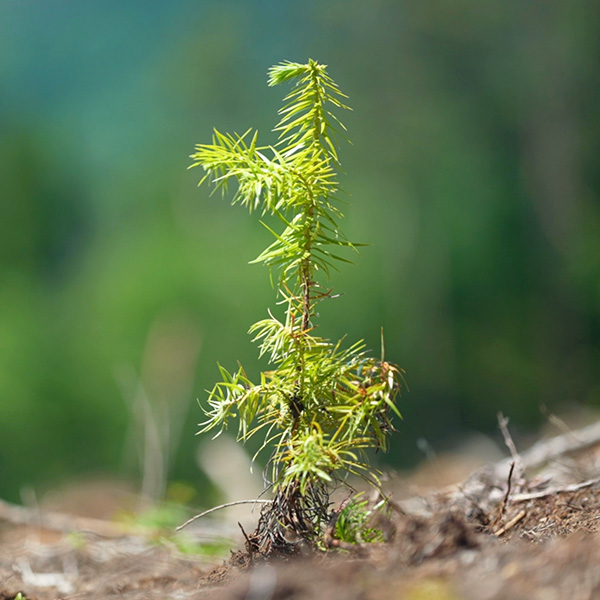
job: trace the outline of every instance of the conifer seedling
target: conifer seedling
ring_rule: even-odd
[[[311,60],[306,65],[285,61],[269,69],[269,85],[294,84],[279,113],[281,119],[274,130],[280,135],[275,145],[259,146],[257,132],[250,129],[241,135],[214,132],[212,143],[196,145],[192,166],[201,166],[206,172],[200,183],[208,182],[226,195],[232,186],[233,204],[240,204],[250,211],[274,217],[280,228],[264,223],[274,240],[253,262],[269,266],[283,316],[268,311],[269,317],[252,325],[249,331],[272,368],[253,381],[241,365],[233,372],[219,365],[221,379],[209,393],[205,420],[199,433],[215,430],[218,436],[233,420],[237,422],[240,442],[260,435],[261,449],[268,457],[265,478],[274,500],[262,510],[257,530],[246,539],[252,550],[264,555],[294,551],[296,541],[303,540],[313,547],[323,547],[323,537],[338,513],[330,503],[330,492],[350,475],[359,475],[377,487],[377,471],[368,464],[367,449],[387,450],[393,415],[401,416],[395,403],[403,381],[402,370],[385,360],[382,343],[381,359],[370,357],[362,340],[351,345],[318,337],[316,305],[332,298],[330,275],[349,259],[343,253],[356,251],[357,244],[350,242],[340,230],[339,189],[335,169],[339,164],[336,146],[347,130],[336,114],[348,109],[345,96],[326,72],[326,66]]]

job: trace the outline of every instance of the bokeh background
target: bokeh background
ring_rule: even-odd
[[[353,144],[341,147],[342,185],[350,194],[345,230],[351,239],[373,244],[332,281],[341,298],[321,308],[323,335],[365,340],[377,353],[380,327],[384,326],[388,358],[405,368],[411,391],[400,400],[404,419],[382,464],[404,467],[416,464],[425,449],[443,448],[473,431],[494,432],[497,412],[504,411],[517,431],[535,430],[549,412],[571,406],[593,410],[600,402],[600,10],[587,2],[500,0],[281,0],[66,1],[2,0],[0,8],[0,497],[17,501],[26,487],[43,490],[92,472],[133,479],[156,499],[164,495],[167,482],[184,482],[201,491],[208,481],[197,459],[199,405],[218,376],[217,361],[232,369],[239,359],[250,373],[258,373],[257,353],[245,331],[275,303],[266,268],[246,264],[271,241],[256,219],[196,186],[201,172],[187,169],[194,144],[210,140],[212,126],[228,132],[258,127],[263,143],[275,142],[271,129],[285,89],[266,87],[267,67],[283,60],[319,59],[349,97],[354,112],[344,115]]]

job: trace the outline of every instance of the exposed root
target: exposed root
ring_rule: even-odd
[[[270,504],[263,507],[257,528],[251,535],[246,537],[247,550],[250,555],[258,555],[264,558],[295,555],[303,551],[317,549],[324,529],[332,518],[333,512],[330,508],[329,493],[324,485],[316,484],[308,484],[306,489],[301,493],[299,484],[295,483],[285,488],[279,490]]]

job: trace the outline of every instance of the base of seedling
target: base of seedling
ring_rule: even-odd
[[[271,503],[262,508],[257,529],[250,535],[245,534],[247,551],[252,556],[259,556],[264,558],[292,556],[303,551],[319,550],[322,537],[321,529],[328,526],[333,520],[335,513],[331,508],[327,487],[317,482],[301,493],[298,486],[292,486],[288,489],[279,491]]]

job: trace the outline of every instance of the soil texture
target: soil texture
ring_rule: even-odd
[[[384,524],[389,542],[355,546],[318,554],[303,550],[285,560],[265,559],[240,550],[219,564],[181,553],[175,545],[137,533],[116,535],[79,530],[65,534],[57,523],[50,529],[42,527],[17,522],[15,507],[0,505],[0,600],[11,600],[20,592],[29,600],[75,599],[248,600],[312,600],[340,598],[347,600],[498,600],[508,598],[519,600],[586,600],[600,597],[600,424],[537,444],[529,451],[481,469],[460,484],[400,500],[391,499],[391,518]]]

